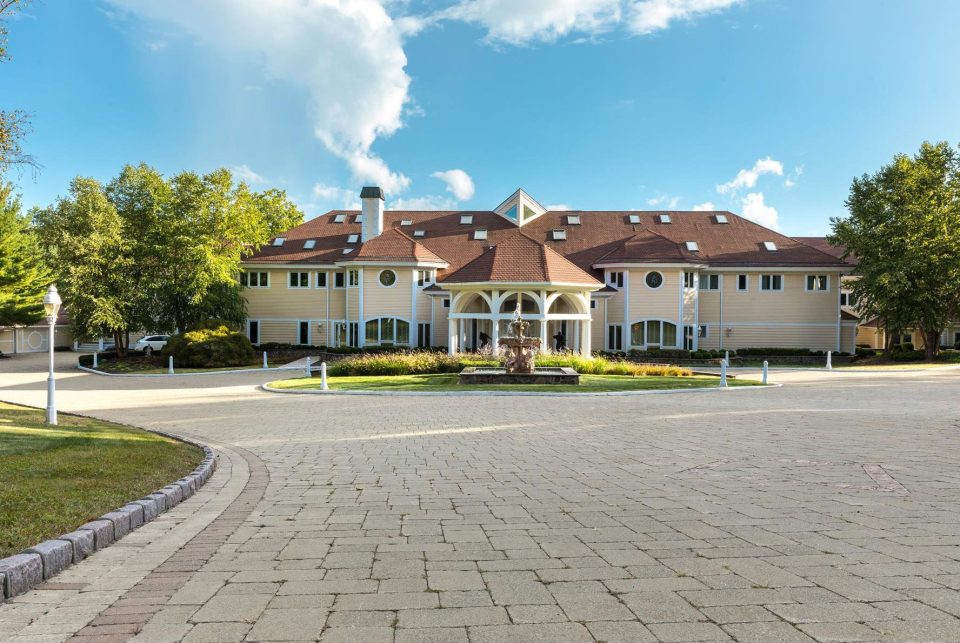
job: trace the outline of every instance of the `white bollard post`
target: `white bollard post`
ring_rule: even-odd
[[[723,388],[728,386],[727,381],[727,360],[722,360],[721,364],[720,387]]]
[[[168,374],[174,374],[174,359],[172,355],[168,357]]]
[[[98,352],[94,350],[93,356],[92,368],[96,369],[98,368]]]
[[[263,363],[262,368],[267,370],[268,366],[268,356],[266,351],[264,351],[262,356],[263,358]]]
[[[729,366],[730,360],[730,355],[728,349],[726,352],[725,350],[725,355],[724,359],[725,363]]]
[[[832,370],[832,351],[827,351],[826,364],[826,369],[828,370]]]
[[[321,377],[321,390],[328,390],[327,377],[327,366],[326,362],[322,362],[320,367]]]
[[[767,386],[768,383],[768,361],[764,360],[762,366],[762,383]]]
[[[309,357],[305,357],[306,361],[305,372],[306,376],[309,377],[311,376],[311,358]]]

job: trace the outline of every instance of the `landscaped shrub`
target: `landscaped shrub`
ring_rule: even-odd
[[[328,374],[332,376],[376,376],[457,373],[468,367],[501,366],[502,360],[473,354],[449,355],[437,352],[411,351],[406,353],[392,354],[369,354],[355,355],[328,365]],[[536,365],[546,367],[570,367],[582,374],[646,376],[692,376],[691,370],[670,366],[637,364],[620,359],[612,360],[601,357],[587,358],[571,354],[559,355],[542,354],[536,357]]]
[[[889,358],[892,361],[898,362],[919,361],[923,361],[925,358],[925,352],[922,350],[901,350],[890,353]]]
[[[751,347],[749,348],[738,348],[735,353],[741,357],[754,355],[771,356],[801,356],[805,357],[818,356],[825,356],[825,351],[812,351],[808,349],[800,348],[772,347]]]
[[[164,355],[173,355],[175,366],[193,368],[211,368],[252,365],[256,360],[256,354],[248,338],[242,333],[231,330],[225,324],[212,328],[198,328],[179,335],[172,335],[163,351]]]

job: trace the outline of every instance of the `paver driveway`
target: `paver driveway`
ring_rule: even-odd
[[[960,640],[960,403],[960,370],[893,374],[802,372],[776,375],[788,385],[775,390],[626,397],[492,397],[436,398],[271,395],[254,390],[265,375],[125,379],[63,373],[59,388],[60,408],[198,437],[220,449],[222,467],[205,490],[126,539],[65,572],[48,586],[0,606],[0,640],[61,641],[76,633],[84,638],[163,641],[292,640],[357,641],[789,641]],[[0,398],[43,405],[43,377],[40,357],[0,362]]]

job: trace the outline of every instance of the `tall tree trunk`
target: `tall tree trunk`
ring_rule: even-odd
[[[932,360],[937,354],[939,350],[939,342],[941,331],[940,329],[923,329],[922,332],[925,344],[925,358],[928,360]]]

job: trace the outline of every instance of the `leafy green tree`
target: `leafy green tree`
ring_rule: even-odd
[[[99,182],[91,178],[78,177],[71,182],[68,197],[58,199],[54,206],[35,213],[36,222],[50,259],[50,264],[57,272],[57,280],[77,335],[82,338],[91,338],[107,334],[113,335],[119,354],[125,354],[135,298],[128,275],[134,267],[129,244],[124,235],[123,221]]]
[[[287,197],[286,192],[278,189],[269,189],[262,192],[254,194],[255,205],[262,215],[267,238],[272,238],[287,230],[303,223],[305,214]]]
[[[30,218],[21,212],[20,200],[13,195],[13,185],[0,185],[0,325],[31,324],[43,318],[42,298],[46,288],[52,280],[50,272],[46,266],[36,234],[30,225]]]
[[[856,256],[857,262],[852,288],[864,317],[880,317],[891,334],[916,328],[923,336],[927,358],[933,357],[939,349],[939,337],[943,328],[960,314],[960,155],[946,142],[932,144],[926,141],[915,156],[900,154],[875,174],[854,179],[847,202],[849,217],[832,219],[831,243]]]
[[[23,110],[0,111],[0,175],[12,165],[21,165],[36,166],[34,159],[23,151],[21,144],[22,139],[29,129],[29,118]],[[26,0],[0,0],[0,63],[8,59],[7,48],[7,30],[5,18],[14,15],[28,3]]]

